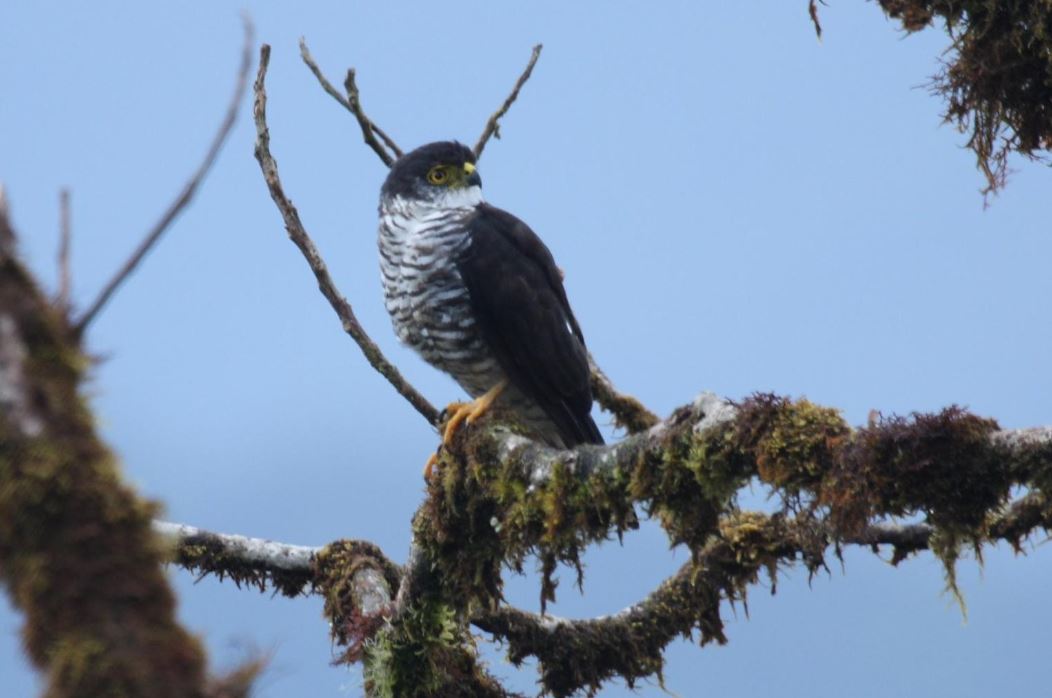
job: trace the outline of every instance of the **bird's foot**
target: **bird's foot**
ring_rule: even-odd
[[[448,404],[444,413],[448,415],[443,431],[442,448],[450,447],[457,431],[465,423],[470,424],[485,414],[507,386],[507,380],[502,380],[483,395],[467,403],[455,402]],[[438,462],[438,452],[431,454],[424,468],[424,477],[429,480],[432,476],[434,467]]]
[[[446,409],[448,416],[443,433],[443,447],[449,447],[456,433],[462,424],[471,424],[485,414],[501,394],[507,385],[507,380],[502,380],[484,394],[468,403],[451,403]]]
[[[438,452],[438,451],[432,453],[424,467],[423,474],[425,481],[430,481],[433,473],[433,470],[439,459]]]
[[[455,402],[448,404],[444,412],[447,416],[443,430],[442,443],[443,447],[448,447],[451,443],[453,438],[460,427],[468,418],[472,414],[475,400],[467,403]]]

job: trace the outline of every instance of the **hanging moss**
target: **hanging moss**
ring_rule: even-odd
[[[745,603],[748,588],[766,574],[773,582],[779,563],[796,555],[795,537],[786,527],[784,519],[755,513],[736,513],[722,519],[718,530],[689,563],[645,600],[628,611],[596,620],[561,623],[545,627],[521,612],[502,614],[496,622],[482,625],[508,639],[510,660],[517,664],[530,655],[539,658],[542,688],[558,697],[569,696],[582,689],[593,696],[607,680],[617,675],[632,688],[642,678],[656,676],[660,684],[664,649],[676,636],[689,637],[696,631],[700,643],[727,642],[720,610],[721,602]]]
[[[248,562],[237,552],[231,553],[222,540],[210,533],[203,532],[197,535],[188,537],[182,541],[174,552],[174,562],[182,568],[198,573],[201,577],[211,574],[222,580],[230,580],[239,588],[243,585],[257,588],[262,592],[270,588],[288,598],[301,595],[312,580],[311,572],[305,571],[272,569],[264,570]]]
[[[1052,147],[1052,0],[879,0],[881,6],[890,17],[900,20],[905,31],[915,32],[935,23],[943,23],[953,41],[940,73],[933,79],[932,90],[946,100],[945,119],[971,134],[967,146],[976,153],[978,165],[987,180],[986,194],[997,191],[1005,184],[1009,153],[1016,152],[1030,158],[1045,158]]]

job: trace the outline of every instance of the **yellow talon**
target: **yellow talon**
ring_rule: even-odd
[[[493,404],[507,386],[507,380],[502,380],[481,396],[468,403],[453,402],[448,405],[445,411],[450,415],[447,420],[443,432],[442,443],[443,447],[449,447],[457,431],[463,423],[471,423],[482,416]],[[424,470],[424,477],[430,480],[434,467],[438,461],[437,452],[430,456]]]
[[[438,461],[438,451],[432,453],[427,462],[424,469],[423,473],[425,480],[430,480],[432,475],[432,471],[434,467]]]
[[[448,447],[461,424],[466,423],[470,424],[484,414],[493,404],[507,386],[507,380],[502,380],[481,396],[468,403],[453,403],[446,409],[452,413],[447,422],[443,434],[443,445]]]

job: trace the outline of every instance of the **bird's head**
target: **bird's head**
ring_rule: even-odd
[[[382,199],[399,197],[414,201],[425,201],[448,206],[481,202],[481,178],[475,167],[476,157],[469,147],[454,141],[442,141],[424,145],[404,155],[393,164],[381,190]]]

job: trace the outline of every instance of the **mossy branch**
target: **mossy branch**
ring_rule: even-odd
[[[636,527],[636,504],[662,524],[674,544],[685,543],[697,557],[723,532],[726,516],[736,513],[736,492],[758,479],[781,498],[784,513],[815,538],[814,561],[826,545],[873,541],[878,534],[899,545],[894,559],[930,546],[946,564],[948,588],[955,590],[953,564],[962,545],[976,546],[1003,537],[1018,547],[1021,537],[1050,523],[1048,497],[1052,480],[1052,428],[1000,431],[995,423],[952,406],[938,413],[885,418],[858,429],[850,428],[835,409],[759,394],[737,404],[706,394],[654,427],[614,445],[559,451],[540,446],[504,427],[480,424],[465,430],[442,457],[441,477],[431,479],[428,497],[413,526],[444,598],[456,600],[467,614],[476,617],[497,608],[501,598],[503,564],[520,570],[527,555],[539,556],[544,574],[540,602],[554,599],[553,573],[559,562],[578,566],[582,549]],[[1029,519],[1016,519],[1016,529],[992,527],[1015,486],[1027,487],[1046,499],[1024,501],[1034,515]],[[886,526],[885,518],[924,514],[927,529]]]
[[[24,613],[23,644],[33,664],[48,677],[47,696],[148,696],[180,698],[245,695],[261,664],[255,661],[217,682],[207,680],[204,654],[200,643],[176,621],[175,602],[161,566],[161,550],[149,527],[157,506],[138,497],[120,478],[114,456],[95,434],[94,420],[79,390],[90,362],[80,351],[77,335],[64,309],[53,305],[15,255],[15,235],[4,203],[0,208],[0,383],[3,387],[0,403],[0,581],[8,589],[13,604]]]
[[[892,546],[892,562],[896,564],[912,553],[930,548],[936,529],[929,524],[874,523],[852,536],[840,537],[827,523],[807,517],[770,516],[756,512],[733,512],[720,518],[716,533],[682,569],[642,601],[614,614],[592,619],[568,619],[540,615],[504,606],[489,610],[480,609],[470,618],[473,625],[507,643],[509,657],[516,665],[531,656],[538,658],[542,684],[558,697],[583,689],[593,690],[616,675],[630,683],[660,673],[663,663],[662,652],[670,641],[698,630],[702,643],[726,643],[720,611],[721,602],[746,602],[748,588],[779,567],[802,562],[811,574],[822,568],[828,546],[857,545],[879,551],[879,546]],[[344,542],[321,548],[308,548],[166,525],[164,529],[191,534],[172,541],[192,552],[175,556],[179,564],[200,572],[203,566],[185,564],[196,555],[199,538],[205,538],[216,553],[213,559],[235,581],[248,570],[297,574],[310,581],[301,590],[325,595],[327,613],[334,622],[334,638],[345,650],[342,657],[350,661],[369,657],[360,651],[383,629],[392,607],[386,604],[380,615],[362,611],[362,604],[349,598],[347,605],[329,605],[347,585],[325,585],[312,558],[328,549],[344,551]],[[1039,528],[1052,529],[1052,502],[1040,492],[1031,492],[989,521],[986,542],[1005,541],[1021,551],[1021,542]],[[376,565],[363,568],[382,581],[377,586],[381,598],[389,600],[385,590],[396,588],[404,571],[388,562],[379,552],[353,542],[352,548]],[[362,574],[361,558],[332,556],[326,574],[334,580]],[[406,610],[405,619],[418,634],[422,620],[419,610]],[[428,601],[431,617],[437,612],[433,596]],[[255,585],[262,577],[239,578]],[[454,636],[460,632],[455,622],[448,629]],[[369,576],[359,581],[369,585]],[[225,574],[213,567],[209,572]]]
[[[802,561],[812,575],[824,566],[824,552],[833,542],[873,547],[886,543],[894,547],[893,563],[901,561],[907,554],[928,548],[935,529],[927,524],[873,524],[854,536],[836,541],[835,532],[825,531],[815,521],[766,515],[758,512],[736,512],[720,520],[718,531],[692,559],[644,600],[612,615],[591,619],[567,619],[531,613],[505,606],[472,619],[474,625],[507,643],[509,659],[517,665],[532,655],[539,661],[542,684],[556,696],[568,696],[581,689],[595,691],[610,678],[621,677],[631,686],[639,679],[661,674],[664,648],[677,637],[688,637],[698,630],[701,644],[727,642],[719,604],[746,602],[748,588],[765,576],[775,588],[777,568]],[[1005,513],[991,521],[989,540],[1006,540],[1019,549],[1020,541],[1036,528],[1052,529],[1052,503],[1041,494],[1031,494],[1014,503]]]
[[[962,543],[977,547],[1003,539],[1020,551],[1022,541],[1039,529],[1052,530],[1052,428],[1000,431],[994,423],[953,407],[938,413],[878,419],[860,429],[850,429],[835,410],[764,394],[734,404],[707,393],[654,427],[613,446],[553,451],[500,427],[483,423],[469,428],[443,457],[442,470],[416,520],[414,554],[402,573],[391,625],[417,638],[421,625],[444,633],[449,642],[425,646],[405,642],[406,635],[384,636],[403,652],[471,651],[462,625],[448,620],[460,617],[508,641],[512,660],[539,657],[543,685],[558,696],[596,687],[615,674],[631,682],[660,671],[662,650],[673,637],[699,630],[703,642],[724,640],[720,601],[744,601],[747,587],[780,566],[801,560],[811,574],[824,566],[828,547],[891,545],[893,563],[923,549],[933,549],[951,571]],[[636,503],[661,521],[673,539],[692,549],[692,561],[644,602],[611,617],[566,622],[499,606],[502,565],[520,567],[526,555],[539,554],[549,576],[559,560],[574,563],[584,546],[632,528]],[[736,510],[733,495],[753,478],[765,483],[784,501],[784,512],[775,516]],[[1013,485],[1025,485],[1031,492],[1004,508]],[[925,523],[899,524],[887,517],[925,514]],[[545,600],[554,596],[554,583],[548,580],[541,591]],[[384,666],[396,666],[398,653],[384,655]]]

